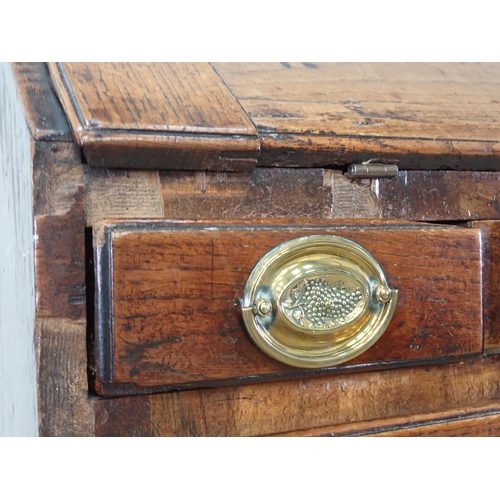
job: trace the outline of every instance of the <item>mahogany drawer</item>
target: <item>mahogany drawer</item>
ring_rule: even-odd
[[[249,383],[340,371],[362,371],[416,364],[440,363],[480,356],[482,351],[482,281],[481,240],[479,229],[457,226],[443,226],[385,221],[262,221],[194,222],[141,220],[133,221],[108,220],[94,228],[95,294],[95,387],[100,394],[109,395],[155,392],[173,389]],[[240,302],[247,279],[257,262],[268,252],[283,242],[305,235],[338,235],[358,243],[372,254],[385,271],[389,284],[399,292],[394,315],[388,327],[377,342],[362,354],[339,366],[310,369],[293,367],[271,358],[257,347],[250,338],[243,323]]]

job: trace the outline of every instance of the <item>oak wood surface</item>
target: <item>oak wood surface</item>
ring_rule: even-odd
[[[378,433],[377,436],[382,437],[478,437],[500,437],[500,414],[492,414],[490,415],[483,415],[462,419],[453,420],[425,425],[398,429]]]
[[[372,182],[372,194],[379,208],[381,218],[416,220],[421,221],[465,221],[483,219],[498,219],[500,215],[500,172],[462,172],[444,171],[440,172],[422,171],[401,171],[397,177],[390,179],[377,179]]]
[[[159,175],[158,171],[141,170],[101,169],[87,168],[85,177],[86,187],[85,209],[86,213],[86,226],[91,227],[106,218],[140,218],[159,219],[164,218],[164,206]]]
[[[85,195],[84,172],[77,145],[55,142],[36,143],[33,167],[34,203],[35,267],[35,288],[38,317],[52,317],[82,319],[86,316],[85,301]]]
[[[161,168],[233,170],[250,169],[254,168],[260,147],[254,125],[209,63],[64,63],[60,64],[50,63],[49,67],[55,88],[61,100],[78,142],[83,146],[89,165],[119,168]]]
[[[94,432],[103,434],[113,429],[126,433],[127,429],[120,426],[117,414],[135,404],[139,409],[149,405],[149,434],[155,436],[252,436],[288,433],[320,434],[328,427],[345,425],[344,430],[355,433],[357,429],[379,429],[385,419],[396,419],[400,423],[420,422],[422,417],[432,419],[432,415],[447,418],[460,418],[476,412],[498,409],[500,390],[500,356],[489,357],[457,363],[402,368],[366,373],[338,373],[309,378],[227,387],[213,388],[109,399],[98,399],[93,402],[94,413],[99,412],[101,405],[105,407],[109,418],[101,432],[97,423]],[[462,426],[453,430],[454,435],[472,432]]]
[[[378,218],[378,207],[370,190],[370,180],[350,181],[339,171],[316,168],[304,169],[279,169],[257,168],[250,172],[235,173],[209,172],[160,172],[160,176],[165,218],[180,219],[191,219],[270,218],[282,218],[329,219],[338,217],[353,218]]]
[[[498,132],[500,64],[427,64],[261,63],[133,63],[65,63],[49,65],[54,84],[78,140],[83,147],[90,165],[101,167],[224,170],[251,170],[258,163],[265,166],[316,166],[339,165],[376,158],[397,162],[405,169],[497,170],[500,147]]]
[[[423,64],[377,63],[213,63],[216,69],[255,124],[262,141],[262,152],[258,164],[296,166],[363,161],[376,157],[399,160],[403,169],[433,169],[443,167],[458,169],[499,169],[495,160],[500,152],[498,131],[500,72],[500,64],[455,64],[427,63]]]
[[[485,405],[449,409],[442,411],[405,416],[401,416],[384,419],[379,419],[353,423],[346,423],[324,428],[319,428],[280,434],[282,436],[290,437],[337,436],[357,436],[372,435],[385,437],[394,436],[474,436],[479,437],[500,435],[500,403],[496,401]]]
[[[397,363],[445,360],[458,356],[479,354],[482,346],[480,232],[464,228],[400,227],[396,225],[347,227],[320,224],[316,226],[274,224],[268,221],[265,225],[203,225],[143,222],[110,225],[107,247],[111,261],[97,251],[99,305],[97,309],[99,346],[98,389],[103,392],[115,390],[107,382],[137,385],[136,389],[190,383],[206,384],[245,377],[295,376],[305,371],[278,363],[259,351],[245,332],[238,303],[251,270],[263,255],[281,242],[309,234],[335,234],[352,239],[370,251],[385,269],[390,285],[399,290],[398,306],[391,324],[379,341],[369,350],[344,366],[326,370],[338,370],[349,366],[364,369],[383,363]],[[96,243],[101,246],[104,234],[101,229],[95,237]],[[111,325],[101,319],[109,307]],[[101,357],[108,351],[106,343],[111,342],[108,361]]]
[[[484,303],[483,307],[484,325],[484,351],[488,354],[500,352],[500,221],[473,221],[470,225],[481,230],[481,235],[483,242],[483,275]]]
[[[33,138],[38,141],[45,141],[54,140],[71,142],[73,138],[67,120],[51,84],[47,66],[43,63],[29,63],[15,63],[11,65],[26,121]]]
[[[87,370],[87,344],[86,326],[84,322],[78,323],[66,318],[41,318],[37,320],[36,331],[37,335],[38,367],[39,427],[41,436],[88,436],[92,434],[92,422],[91,403],[89,396]]]

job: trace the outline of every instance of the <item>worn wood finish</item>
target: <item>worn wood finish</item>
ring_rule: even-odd
[[[372,435],[381,436],[500,436],[500,406],[499,401],[484,405],[461,408],[447,409],[443,411],[401,417],[401,416],[350,423],[346,423],[329,427],[303,430],[280,434],[280,436],[293,437],[299,436],[303,437],[324,436],[331,437]]]
[[[36,141],[48,141],[52,140],[72,142],[73,140],[70,129],[65,116],[50,82],[47,68],[45,63],[12,63],[12,68],[23,110],[24,115],[32,136]]]
[[[500,436],[500,416],[498,413],[477,416],[464,419],[452,420],[431,424],[413,427],[403,428],[396,430],[391,430],[378,433],[377,436],[382,437],[484,437],[496,437]]]
[[[405,419],[418,418],[418,414],[435,413],[450,410],[457,414],[460,408],[498,403],[500,394],[500,356],[491,356],[486,358],[458,363],[406,368],[367,373],[341,373],[325,376],[260,384],[156,394],[149,396],[152,434],[156,436],[248,436],[269,435],[352,423],[352,430],[362,422],[399,417]],[[121,398],[113,400],[118,407],[122,404]]]
[[[255,127],[209,63],[136,63],[65,63],[48,65],[54,84],[78,141],[82,145],[89,165],[119,168],[155,168],[233,170],[249,170],[255,166],[260,146]]]
[[[150,171],[86,168],[86,226],[91,227],[106,218],[147,218],[151,219],[164,218],[164,211],[162,193],[158,171]]]
[[[486,354],[500,353],[500,221],[473,221],[470,225],[481,230],[483,245],[483,277],[484,303],[483,307],[484,325],[484,350]]]
[[[432,169],[444,167],[455,169],[498,169],[500,146],[496,129],[492,124],[497,123],[500,110],[500,64],[445,64],[437,63],[415,64],[275,63],[215,63],[215,68],[253,121],[262,140],[262,152],[258,163],[263,165],[290,166],[323,165],[367,160],[371,158],[398,159],[403,169]]]
[[[93,424],[94,436],[99,437],[146,437],[151,435],[150,407],[149,398],[145,396],[132,397],[116,399],[94,399],[92,403],[93,413]]]
[[[500,172],[454,172],[450,171],[432,172],[402,171],[397,177],[390,179],[377,179],[372,182],[372,193],[379,207],[381,218],[427,221],[441,221],[445,220],[458,221],[465,221],[481,219],[500,219]]]
[[[279,169],[257,168],[253,171],[244,173],[178,172],[160,172],[165,218],[178,219],[186,219],[275,218],[297,218],[314,219],[349,218],[378,218],[378,207],[370,192],[370,180],[350,181],[339,171],[320,169]]]
[[[65,63],[49,65],[57,92],[90,165],[107,167],[138,168],[228,170],[250,170],[258,163],[265,166],[324,166],[378,158],[398,161],[404,169],[463,169],[497,170],[500,145],[494,126],[500,110],[499,94],[500,64],[380,64],[244,63],[191,64]]]
[[[42,318],[37,321],[37,336],[39,363],[38,383],[39,403],[39,423],[41,436],[87,436],[92,434],[92,421],[91,404],[88,393],[86,327],[84,322],[79,324],[67,319],[51,318]]]
[[[152,223],[111,224],[96,232],[98,281],[97,331],[98,389],[105,393],[121,389],[107,383],[134,384],[139,388],[184,384],[212,384],[218,381],[248,377],[296,376],[305,371],[276,362],[259,351],[245,332],[238,303],[251,270],[264,254],[282,242],[309,234],[336,234],[353,240],[368,249],[382,265],[392,286],[399,290],[398,306],[391,324],[379,341],[369,350],[345,365],[325,370],[336,370],[352,367],[359,369],[375,368],[379,364],[433,361],[480,353],[482,345],[480,238],[477,231],[464,228],[445,228],[382,226],[336,227],[276,223],[235,225]]]

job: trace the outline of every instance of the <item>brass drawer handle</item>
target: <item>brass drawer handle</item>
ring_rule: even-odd
[[[299,238],[283,243],[270,251],[259,261],[248,278],[241,303],[243,317],[248,333],[260,349],[271,357],[289,365],[307,368],[317,368],[333,366],[347,361],[359,355],[375,343],[385,330],[392,318],[396,306],[398,291],[390,288],[382,267],[369,252],[356,243],[341,237],[326,235],[314,235]]]

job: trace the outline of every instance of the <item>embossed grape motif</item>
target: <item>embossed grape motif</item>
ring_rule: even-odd
[[[303,279],[291,289],[289,295],[290,299],[283,303],[284,312],[290,320],[300,326],[309,328],[328,329],[340,326],[354,318],[358,313],[352,314],[358,306],[362,306],[364,302],[363,292],[357,287],[349,286],[343,281],[337,281],[331,284],[323,277],[316,277],[312,279]]]

